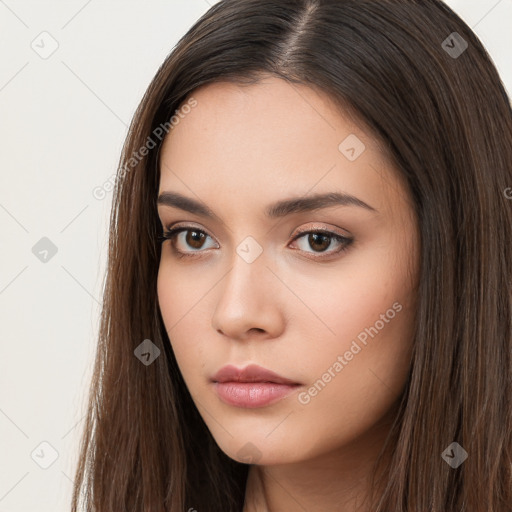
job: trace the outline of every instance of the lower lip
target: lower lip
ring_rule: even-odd
[[[227,404],[239,407],[248,408],[254,408],[266,406],[276,402],[284,398],[296,389],[299,385],[292,385],[264,382],[236,382],[232,381],[223,383],[215,382],[215,389],[220,399]]]

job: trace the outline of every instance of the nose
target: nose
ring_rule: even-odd
[[[283,295],[285,288],[280,281],[267,266],[267,261],[262,253],[253,263],[248,263],[242,258],[235,254],[232,267],[218,285],[218,300],[212,318],[212,327],[218,332],[230,338],[240,340],[248,339],[256,335],[262,338],[271,338],[278,337],[284,328],[284,315],[281,301],[286,299]]]

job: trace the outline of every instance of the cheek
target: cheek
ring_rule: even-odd
[[[169,264],[161,262],[157,280],[157,296],[165,328],[178,365],[187,385],[189,385],[187,377],[198,373],[191,370],[200,360],[202,347],[199,342],[200,337],[194,336],[194,324],[193,319],[200,305],[201,293],[197,286],[191,286],[189,280],[185,279],[183,273],[175,272]]]
[[[157,280],[157,292],[158,300],[163,319],[170,338],[172,340],[172,335],[187,319],[191,315],[195,315],[201,307],[208,292],[215,283],[214,278],[209,277],[212,273],[203,272],[199,267],[194,270],[186,268],[181,268],[167,257],[161,259]]]
[[[310,303],[316,305],[316,310],[324,325],[317,321],[311,323],[304,319],[300,328],[311,334],[313,328],[326,334],[319,336],[313,350],[311,344],[303,344],[301,361],[309,379],[309,385],[300,400],[303,405],[302,421],[316,423],[315,418],[329,410],[330,426],[325,426],[325,438],[351,437],[369,428],[385,414],[401,394],[410,365],[414,320],[415,295],[404,268],[399,268],[384,251],[380,254],[376,251],[371,258],[358,257],[350,269],[344,268],[339,279],[334,278],[322,291],[308,295]]]
[[[327,442],[318,441],[322,447],[317,445],[315,449],[331,449],[330,443],[346,444],[369,429],[385,416],[402,392],[409,369],[412,343],[412,325],[410,312],[401,302],[402,310],[396,301],[394,310],[389,303],[383,304],[383,310],[388,323],[368,311],[364,322],[360,323],[363,314],[358,310],[358,320],[349,317],[347,322],[338,321],[339,329],[345,328],[355,335],[341,334],[335,342],[329,343],[328,349],[307,354],[310,380],[309,385],[300,398],[301,410],[302,431],[306,431],[310,428],[318,429],[318,417],[325,417],[327,410],[329,421],[322,425],[322,437]]]
[[[300,327],[299,331],[308,334],[307,339],[317,339],[316,346],[323,348],[313,352],[313,356],[325,364],[326,359],[350,349],[353,340],[358,339],[364,343],[366,337],[371,339],[367,331],[376,325],[380,337],[395,336],[403,321],[411,295],[410,288],[403,270],[394,268],[393,262],[388,260],[385,250],[366,255],[360,253],[345,261],[323,277],[318,275],[315,281],[310,279],[299,281],[294,290],[299,297],[303,297],[310,308],[310,312],[304,311],[301,304],[297,304],[294,320]],[[304,348],[311,346],[309,341]]]

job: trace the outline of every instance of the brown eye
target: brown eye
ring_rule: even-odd
[[[319,255],[313,258],[322,258],[337,254],[347,249],[354,239],[352,238],[345,237],[333,232],[318,230],[309,230],[311,231],[302,232],[294,238],[294,241],[304,239],[302,243],[298,245],[301,252],[310,253],[316,253]],[[334,250],[328,250],[333,244],[333,243],[339,247]],[[307,249],[313,249],[312,251]]]
[[[346,250],[355,239],[343,236],[333,232],[320,230],[309,230],[311,231],[302,232],[295,237],[293,241],[304,239],[300,248],[300,252],[318,254],[312,258],[322,259],[330,257]],[[211,237],[204,231],[191,226],[181,226],[165,231],[162,235],[158,237],[161,242],[171,239],[171,243],[174,253],[179,257],[193,257],[200,256],[205,251],[205,242]],[[333,250],[329,250],[332,246],[339,246]],[[183,231],[185,236],[180,236]],[[219,248],[214,245],[213,248]]]
[[[189,256],[193,257],[204,251],[205,242],[208,238],[212,238],[208,234],[198,228],[183,226],[164,231],[163,235],[158,237],[161,242],[168,240],[171,240],[171,244],[175,253],[181,257],[184,256]],[[180,236],[183,231],[186,236]]]
[[[204,232],[197,230],[186,230],[185,243],[191,247],[195,249],[201,249],[207,236]]]
[[[310,233],[308,236],[308,241],[309,245],[313,248],[318,249],[318,251],[322,252],[328,248],[331,242],[331,236],[321,233]]]

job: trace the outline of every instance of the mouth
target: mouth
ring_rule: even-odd
[[[211,379],[217,394],[221,401],[229,405],[245,408],[255,408],[270,405],[286,397],[303,384],[281,376],[265,368],[253,364],[241,369],[231,365],[224,366]]]

